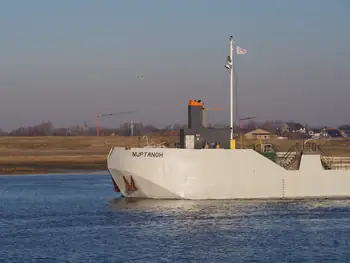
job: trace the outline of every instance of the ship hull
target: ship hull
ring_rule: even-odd
[[[303,155],[299,170],[287,170],[253,150],[247,149],[232,150],[222,149],[204,149],[200,150],[188,149],[150,148],[136,148],[128,149],[116,147],[110,150],[107,160],[108,170],[120,191],[125,197],[161,199],[189,199],[193,200],[216,199],[265,199],[323,197],[350,197],[350,171],[324,170],[321,164],[320,155]]]

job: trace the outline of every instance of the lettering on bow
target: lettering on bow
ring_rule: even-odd
[[[163,153],[161,152],[132,152],[132,157],[136,157],[153,158],[163,158]]]

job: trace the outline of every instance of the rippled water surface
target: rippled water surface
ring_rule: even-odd
[[[0,177],[0,263],[13,262],[166,262],[350,262],[350,200],[268,201],[157,201],[148,200],[133,201],[121,199],[114,193],[110,177],[105,175],[51,175],[49,176],[26,176]]]

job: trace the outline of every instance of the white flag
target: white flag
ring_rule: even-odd
[[[242,54],[246,54],[247,52],[247,50],[242,48],[238,46],[236,46],[236,54],[238,55]]]

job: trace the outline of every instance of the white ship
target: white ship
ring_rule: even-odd
[[[133,148],[129,149],[114,147],[108,157],[108,168],[116,185],[125,197],[164,199],[233,199],[282,198],[331,197],[350,197],[350,172],[346,170],[339,170],[325,169],[321,163],[323,158],[318,154],[303,153],[300,157],[296,154],[290,160],[300,160],[297,170],[289,170],[279,164],[272,161],[256,151],[249,149],[182,149],[160,148]]]
[[[107,159],[107,166],[113,180],[115,190],[122,193],[124,197],[162,199],[248,199],[330,197],[350,197],[350,170],[340,170],[336,163],[336,159],[326,155],[322,149],[312,142],[308,142],[300,147],[295,147],[286,153],[274,153],[270,145],[261,144],[258,149],[236,149],[233,137],[233,129],[209,129],[202,126],[202,118],[203,104],[199,101],[190,100],[188,107],[189,112],[188,129],[181,130],[180,139],[180,148],[147,147],[143,148],[133,148],[115,147],[111,149]],[[230,55],[226,66],[229,70],[231,76],[230,81],[231,111],[230,126],[233,127],[232,101],[233,89],[233,60],[232,51],[235,47],[231,37],[230,42]]]

